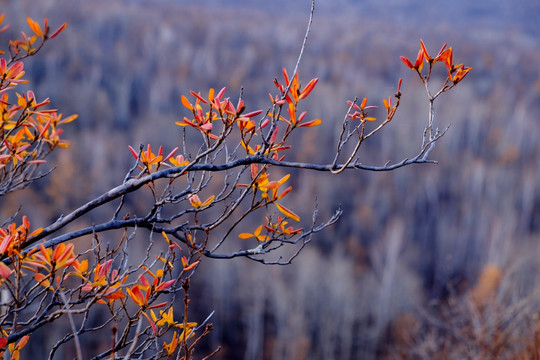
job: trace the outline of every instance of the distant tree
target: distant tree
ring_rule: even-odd
[[[67,319],[70,330],[51,347],[48,357],[52,359],[60,348],[71,342],[77,358],[191,358],[199,341],[212,330],[211,318],[194,320],[189,316],[190,294],[190,280],[205,258],[228,259],[243,257],[265,264],[284,265],[290,263],[312,239],[313,235],[335,223],[343,212],[338,208],[329,219],[319,219],[317,204],[304,228],[291,225],[301,221],[294,209],[307,204],[287,204],[287,196],[294,189],[288,185],[290,174],[275,175],[281,169],[327,172],[337,175],[347,170],[390,171],[412,164],[435,163],[429,156],[436,143],[445,134],[434,125],[434,102],[440,95],[456,86],[472,68],[453,64],[452,48],[443,47],[434,58],[429,55],[423,43],[414,62],[402,56],[402,61],[417,74],[425,86],[430,106],[426,125],[418,153],[398,162],[376,166],[360,163],[357,157],[362,143],[380,132],[394,118],[401,99],[401,78],[393,96],[383,99],[381,111],[369,104],[367,98],[348,100],[335,149],[320,149],[331,154],[333,161],[327,164],[288,162],[286,156],[296,150],[289,143],[293,136],[321,124],[322,120],[310,118],[302,108],[303,102],[317,86],[317,77],[302,85],[298,71],[312,22],[314,7],[313,1],[306,33],[293,72],[283,69],[282,80],[275,79],[267,110],[248,109],[241,96],[235,101],[226,96],[226,88],[181,97],[181,104],[192,113],[175,124],[184,127],[184,136],[178,147],[169,150],[149,145],[128,149],[134,160],[122,183],[44,227],[34,228],[27,217],[17,213],[3,221],[0,231],[0,283],[1,289],[0,348],[5,357],[17,359],[21,350],[39,328],[50,326],[62,317]],[[69,146],[62,137],[63,126],[76,119],[76,115],[64,117],[56,110],[48,109],[49,99],[40,101],[32,91],[16,92],[24,77],[24,60],[39,53],[43,45],[66,28],[66,23],[51,34],[47,20],[41,25],[27,17],[32,34],[11,41],[0,59],[0,137],[0,196],[22,189],[49,172],[37,173],[38,168],[53,150]],[[86,227],[77,227],[76,220],[110,203],[116,204],[109,220]],[[106,349],[83,349],[79,338],[98,333],[109,333]],[[149,234],[144,254],[139,258],[133,254],[133,237],[142,230]],[[434,94],[428,86],[434,68],[439,62],[445,67],[442,85]],[[146,213],[137,215],[130,207],[130,199],[150,195]],[[98,324],[88,320],[95,309],[105,309],[110,315]],[[100,233],[121,230],[115,243],[100,240]],[[71,241],[89,235],[90,243]],[[182,302],[181,311],[176,313],[172,305]],[[186,138],[201,137],[196,146]]]

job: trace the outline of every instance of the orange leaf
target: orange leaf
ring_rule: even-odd
[[[78,118],[78,116],[79,115],[75,114],[73,115],[72,115],[60,121],[59,122],[59,123],[64,124],[70,123],[71,122]]]
[[[71,265],[74,261],[75,260],[73,251],[74,245],[71,243],[66,246],[62,247],[63,252],[59,252],[57,257],[53,257],[56,261],[57,267],[62,267],[66,266]]]
[[[132,299],[137,305],[142,306],[146,303],[144,295],[141,290],[139,285],[134,285],[131,289],[129,288],[126,289],[128,293]]]
[[[45,259],[48,263],[51,263],[51,258],[49,252],[41,242],[40,246],[40,250],[43,255]]]
[[[281,199],[285,196],[292,190],[292,186],[290,186],[282,192],[276,199],[276,200],[280,200]]]
[[[23,348],[27,343],[30,336],[29,335],[25,335],[19,340],[15,348],[17,350],[19,350]]]
[[[444,51],[437,59],[439,61],[444,62],[448,69],[452,69],[453,65],[452,47],[450,47]]]
[[[424,54],[423,49],[420,49],[418,53],[417,58],[414,65],[414,68],[420,72],[422,70],[423,66]]]
[[[312,120],[299,125],[301,127],[312,127],[320,125],[322,122],[322,120],[320,119],[314,119],[316,120]]]
[[[210,133],[206,133],[206,135],[210,138],[214,140],[218,140],[219,138],[219,137],[215,135]]]
[[[314,78],[309,82],[299,96],[299,99],[303,99],[307,97],[313,89],[317,83],[318,82],[318,78]]]
[[[84,260],[80,262],[77,261],[79,260],[75,260],[75,261],[73,264],[73,265],[76,269],[82,273],[85,273],[88,269],[88,260]]]
[[[183,95],[181,97],[181,101],[184,107],[188,108],[188,109],[193,111],[193,107],[187,98]]]
[[[258,237],[260,234],[262,230],[263,226],[261,225],[257,227],[253,234],[256,237]]]
[[[276,189],[280,187],[281,185],[281,183],[277,181],[272,181],[260,186],[262,187],[260,188],[264,187],[264,189]]]
[[[50,282],[44,274],[40,273],[36,273],[34,276],[34,278],[38,283],[46,288],[49,288],[51,284],[50,283]]]
[[[173,285],[176,280],[174,279],[167,281],[160,284],[156,287],[156,291],[161,291],[166,289],[172,285]]]
[[[43,37],[43,33],[38,23],[34,21],[29,17],[26,18],[28,24],[34,33],[40,37]]]
[[[400,58],[405,65],[410,68],[413,69],[414,67],[410,60],[406,57],[402,56]]]
[[[125,298],[125,294],[120,290],[115,290],[115,291],[108,293],[104,296],[108,299],[114,300],[121,299]]]
[[[188,266],[186,267],[184,267],[184,271],[189,271],[196,267],[199,263],[199,261],[196,261],[194,262]]]
[[[275,203],[275,204],[279,211],[285,215],[293,220],[298,221],[300,221],[300,217],[290,210],[283,206],[277,203]]]
[[[421,39],[420,42],[421,49],[423,53],[424,57],[426,61],[430,62],[432,59],[429,55],[425,46],[425,45]]]

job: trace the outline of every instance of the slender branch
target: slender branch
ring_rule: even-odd
[[[314,13],[315,7],[315,0],[312,0],[311,3],[310,15],[309,18],[308,23],[305,34],[302,44],[301,48],[293,73],[292,77],[294,77],[298,71],[299,66],[303,55],[304,50],[305,50],[311,27],[313,20]]]
[[[91,201],[83,205],[69,214],[59,219],[53,224],[47,227],[39,234],[29,239],[26,244],[31,245],[59,230],[90,211],[116,199],[124,195],[135,191],[147,184],[162,178],[176,178],[186,173],[186,167],[176,167],[165,169],[137,179],[132,179],[110,190]],[[326,172],[332,172],[333,170],[342,168],[375,171],[390,171],[408,165],[416,163],[436,163],[436,161],[424,159],[420,156],[416,156],[411,159],[405,159],[398,163],[392,165],[376,166],[371,166],[358,163],[346,165],[319,164],[296,162],[280,161],[268,158],[261,155],[252,155],[247,157],[222,164],[195,164],[189,167],[189,171],[200,171],[219,172],[256,163],[272,165],[277,167],[305,169]],[[122,223],[122,221],[112,221],[112,223]]]

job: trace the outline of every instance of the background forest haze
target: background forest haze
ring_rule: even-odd
[[[382,165],[418,153],[428,112],[425,90],[414,72],[404,66],[399,57],[415,58],[421,38],[430,53],[436,54],[445,42],[454,48],[454,61],[475,68],[462,83],[436,101],[436,124],[441,130],[451,125],[431,155],[439,164],[414,165],[390,172],[350,172],[341,177],[298,170],[292,176],[294,190],[288,200],[303,219],[310,219],[316,198],[321,216],[328,218],[340,204],[345,213],[339,222],[318,236],[289,266],[266,266],[244,259],[226,261],[206,259],[193,278],[191,317],[203,320],[214,310],[214,331],[205,339],[204,350],[223,346],[216,359],[319,359],[438,358],[443,352],[450,358],[473,358],[497,345],[491,356],[507,358],[533,343],[539,322],[540,250],[540,4],[537,0],[505,1],[320,0],[316,3],[315,18],[299,72],[303,83],[316,76],[320,81],[305,105],[310,117],[323,119],[323,124],[294,139],[298,152],[287,154],[288,160],[330,163],[349,100],[366,97],[374,101],[394,94],[398,79],[403,78],[401,106],[391,124],[364,144],[360,156],[363,164]],[[33,224],[46,224],[121,182],[133,162],[127,147],[150,143],[170,149],[177,145],[182,132],[174,123],[187,114],[180,104],[180,95],[226,86],[229,96],[242,94],[250,109],[268,109],[268,95],[283,66],[292,71],[301,46],[309,13],[310,1],[262,0],[4,1],[0,2],[13,31],[26,27],[26,17],[47,18],[53,24],[69,23],[67,30],[37,57],[28,59],[25,68],[36,95],[51,97],[53,107],[66,114],[78,113],[80,118],[65,130],[71,149],[57,152],[47,165],[57,167],[50,176],[35,183],[30,191],[12,193],[0,202],[0,215],[7,219],[22,204],[22,211],[33,219]],[[99,221],[99,212],[84,221]],[[49,346],[44,335],[41,346]]]

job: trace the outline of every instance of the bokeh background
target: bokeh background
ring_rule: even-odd
[[[324,123],[296,140],[297,151],[288,159],[324,163],[331,161],[341,121],[347,109],[346,100],[366,96],[375,102],[394,93],[399,78],[404,78],[402,105],[390,126],[365,144],[360,158],[366,163],[380,165],[414,155],[420,146],[428,108],[426,94],[416,75],[402,64],[398,56],[416,57],[421,38],[434,55],[445,42],[454,48],[454,61],[475,68],[460,85],[436,101],[436,125],[442,129],[451,126],[431,156],[440,164],[413,166],[386,173],[350,172],[338,177],[297,171],[290,200],[303,218],[309,219],[316,193],[321,215],[329,216],[340,204],[345,213],[339,223],[318,236],[291,265],[270,267],[245,260],[206,260],[193,279],[193,316],[203,320],[212,310],[215,329],[202,346],[200,356],[221,345],[217,359],[246,359],[515,358],[537,353],[540,250],[540,3],[536,0],[506,1],[318,0],[313,27],[300,69],[301,80],[320,79],[306,107],[311,118],[321,117]],[[48,97],[65,114],[77,113],[81,116],[66,132],[73,145],[48,162],[56,171],[33,187],[1,199],[0,212],[5,219],[22,204],[21,212],[31,216],[33,224],[46,224],[120,182],[132,164],[127,145],[177,146],[181,132],[174,123],[186,114],[180,104],[180,94],[227,86],[229,94],[239,94],[241,87],[249,109],[268,108],[268,94],[284,66],[292,72],[302,41],[311,5],[309,0],[154,0],[0,1],[0,6],[13,30],[26,29],[25,17],[48,18],[53,28],[66,21],[70,26],[37,57],[27,60],[26,69],[38,98]],[[50,333],[32,351],[48,344]]]

